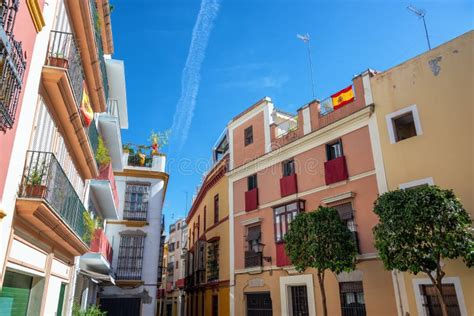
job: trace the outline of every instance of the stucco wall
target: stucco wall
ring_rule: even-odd
[[[436,185],[453,190],[471,216],[474,216],[474,133],[473,129],[474,107],[472,92],[474,85],[474,32],[471,31],[426,53],[371,78],[371,82],[385,170],[389,190],[397,189],[400,184],[431,177]],[[390,142],[386,115],[412,105],[416,105],[419,115],[422,131],[421,135],[392,144]],[[464,295],[468,315],[474,314],[474,302],[470,298],[474,297],[474,273],[468,269],[459,261],[446,261],[445,266],[447,273],[446,277],[459,277]],[[413,278],[427,278],[423,273],[416,277],[405,273],[404,280],[408,305],[404,307],[412,314],[418,313],[413,287]]]

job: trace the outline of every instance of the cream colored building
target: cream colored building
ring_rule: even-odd
[[[452,189],[467,211],[474,217],[474,159],[473,155],[474,133],[473,129],[474,117],[474,101],[472,93],[474,88],[474,31],[470,31],[434,49],[378,74],[371,78],[371,82],[386,178],[387,189],[392,190],[426,184],[434,184],[447,189]],[[457,315],[456,310],[462,315],[474,315],[474,270],[468,268],[459,260],[444,262],[446,274],[445,279],[451,312]],[[406,273],[398,273],[394,279],[394,285],[397,295],[398,309],[399,315],[429,315],[428,308],[422,305],[427,299],[426,284],[430,282],[428,277],[421,272],[417,277]]]

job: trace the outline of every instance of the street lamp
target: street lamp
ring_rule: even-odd
[[[262,243],[258,243],[257,245],[258,253],[261,253],[262,255],[263,260],[264,260],[270,263],[271,261],[272,263],[272,257],[270,256],[263,256],[263,250],[265,246],[266,245]]]

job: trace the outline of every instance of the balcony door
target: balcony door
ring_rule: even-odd
[[[272,302],[270,292],[265,292],[263,293],[250,293],[246,294],[247,302],[247,316],[273,316],[272,307]]]

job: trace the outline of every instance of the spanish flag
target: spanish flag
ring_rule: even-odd
[[[84,121],[84,123],[85,127],[89,127],[93,119],[94,115],[94,113],[91,106],[89,97],[84,82],[83,95],[83,96],[81,104],[81,111]]]
[[[336,110],[353,101],[354,99],[354,94],[353,90],[352,85],[332,95],[331,96],[332,101],[334,109],[335,110]]]

